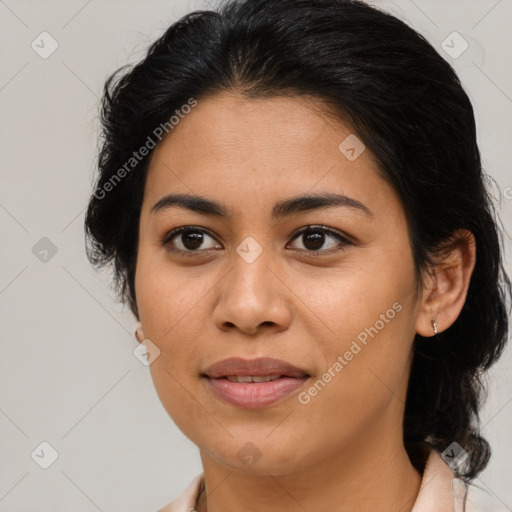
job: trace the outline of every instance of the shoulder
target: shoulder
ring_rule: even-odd
[[[198,496],[204,484],[203,472],[195,477],[183,493],[167,505],[157,511],[158,512],[194,512]]]

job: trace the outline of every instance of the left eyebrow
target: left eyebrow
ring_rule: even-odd
[[[348,196],[339,194],[329,193],[321,193],[319,194],[298,196],[276,203],[272,210],[272,219],[279,219],[296,213],[322,209],[336,207],[347,207],[362,212],[368,216],[373,218],[373,214],[367,206],[361,202]]]
[[[369,208],[361,202],[345,195],[330,193],[321,193],[293,197],[282,201],[276,202],[272,209],[272,219],[280,219],[297,213],[336,207],[347,207],[363,213],[369,217],[373,217],[373,214]],[[152,214],[172,208],[184,208],[201,214],[212,215],[220,217],[229,217],[227,207],[223,204],[201,196],[185,194],[169,194],[160,199],[151,209]]]

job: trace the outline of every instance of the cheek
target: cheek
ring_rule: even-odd
[[[414,334],[412,292],[415,281],[412,261],[405,250],[400,262],[396,262],[396,254],[390,254],[370,259],[360,260],[321,286],[309,287],[308,302],[327,328],[321,340],[324,366],[317,391],[311,390],[318,407],[338,405],[333,410],[339,421],[348,425],[356,424],[369,415],[376,415],[406,384],[404,380]]]
[[[322,435],[327,439],[336,439],[341,443],[347,442],[358,432],[362,432],[374,425],[382,425],[382,419],[387,415],[390,405],[395,414],[405,400],[405,392],[407,385],[407,366],[411,345],[407,338],[409,330],[406,307],[396,302],[390,304],[383,300],[383,308],[375,307],[369,308],[365,318],[355,320],[350,316],[351,310],[346,310],[335,328],[344,333],[337,337],[336,342],[323,347],[325,363],[324,372],[312,379],[311,385],[301,397],[301,408],[305,425],[325,417],[327,412],[332,421],[322,423]],[[378,317],[382,312],[385,321]],[[329,451],[329,446],[325,446],[325,450]],[[318,450],[318,446],[310,449]]]
[[[142,250],[139,254],[135,280],[137,303],[145,337],[150,339],[160,350],[159,357],[149,366],[158,393],[165,393],[164,401],[181,400],[180,385],[185,385],[186,380],[190,380],[191,361],[196,360],[201,352],[198,343],[201,338],[204,322],[200,319],[207,313],[205,296],[208,290],[203,279],[188,279],[184,273],[171,268],[168,261],[161,257]]]
[[[154,388],[161,403],[168,415],[176,425],[188,438],[197,443],[204,434],[204,430],[210,431],[217,427],[209,414],[205,414],[205,408],[201,405],[194,386],[190,385],[184,370],[189,366],[181,363],[177,359],[170,356],[163,355],[155,360],[150,366],[150,370]]]
[[[193,377],[191,370],[197,371],[192,362],[200,356],[200,351],[196,341],[200,338],[199,322],[193,320],[198,314],[197,294],[191,285],[182,288],[174,275],[158,266],[146,265],[142,257],[137,273],[137,300],[141,319],[144,329],[144,335],[156,344],[160,352],[149,368],[155,390],[163,406],[178,428],[188,435],[194,430],[194,425],[205,425],[208,419],[204,417],[204,412],[197,404],[196,390],[192,384]]]
[[[294,294],[301,298],[297,303],[303,314],[299,315],[299,321],[310,318],[311,322],[307,328],[319,334],[318,343],[328,350],[338,351],[348,349],[351,341],[361,334],[361,339],[364,343],[366,328],[375,333],[373,326],[377,323],[380,338],[392,335],[392,332],[406,315],[403,311],[410,303],[411,290],[414,282],[412,266],[405,258],[398,264],[393,261],[388,261],[383,257],[376,257],[372,255],[357,255],[357,259],[347,260],[339,269],[322,269],[320,272],[290,276]]]
[[[194,307],[200,292],[198,288],[202,285],[197,281],[183,280],[183,273],[171,267],[165,256],[159,251],[143,248],[139,252],[135,280],[137,303],[145,336],[155,340],[166,340],[174,328]]]

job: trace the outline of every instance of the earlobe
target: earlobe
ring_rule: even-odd
[[[459,230],[454,235],[449,250],[443,251],[442,256],[439,256],[434,270],[425,280],[429,283],[425,287],[416,322],[416,332],[425,338],[434,336],[450,327],[458,317],[464,305],[476,259],[476,244],[473,234],[466,230]]]
[[[136,340],[140,343],[144,340],[144,335],[142,330],[142,326],[141,322],[138,322],[136,325],[135,332],[135,336]]]

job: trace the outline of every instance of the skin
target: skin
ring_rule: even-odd
[[[155,149],[150,162],[141,213],[135,287],[141,326],[140,337],[150,339],[161,351],[150,367],[153,381],[162,404],[181,431],[199,447],[207,487],[197,510],[284,511],[411,511],[422,477],[411,464],[402,442],[402,423],[414,335],[433,336],[432,318],[440,333],[455,321],[464,303],[475,258],[474,238],[458,244],[425,279],[419,296],[414,300],[416,281],[406,218],[399,197],[379,174],[368,148],[354,161],[349,161],[337,147],[352,132],[349,125],[326,114],[320,101],[304,98],[247,99],[237,93],[223,93],[204,98]],[[265,356],[283,359],[307,371],[312,376],[300,391],[309,389],[365,329],[371,326],[397,302],[402,308],[307,405],[293,395],[264,409],[248,410],[226,404],[209,391],[199,376],[210,364],[230,356],[250,358]],[[345,206],[296,213],[275,221],[269,216],[275,202],[295,196],[322,192],[344,194],[365,204],[373,215]],[[174,207],[151,214],[152,205],[169,193],[196,194],[225,204],[230,216],[221,218]],[[160,243],[173,228],[193,225],[210,231],[191,257],[172,252],[171,247],[187,249],[180,234],[166,248]],[[319,250],[311,250],[306,235],[293,235],[301,227],[320,224],[328,226],[353,243],[345,244],[327,233]],[[250,264],[235,251],[247,236],[253,237],[264,251]],[[249,468],[237,455],[249,441],[261,458]]]

